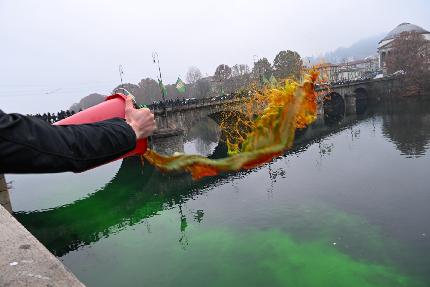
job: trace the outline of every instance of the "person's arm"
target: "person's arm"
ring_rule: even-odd
[[[114,160],[134,149],[136,144],[136,139],[146,138],[152,134],[155,128],[154,116],[149,109],[134,109],[132,97],[126,98],[125,116],[126,120],[116,118],[91,124],[63,126],[53,126],[43,120],[16,114],[6,114],[0,110],[0,173],[46,173],[70,171],[80,172]]]
[[[113,160],[133,149],[136,143],[136,134],[131,126],[122,119],[118,118],[91,124],[63,126],[54,126],[39,119],[16,114],[6,114],[0,110],[0,173],[39,173],[73,171],[80,172]]]

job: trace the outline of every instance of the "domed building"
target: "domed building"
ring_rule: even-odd
[[[384,71],[385,63],[385,59],[386,55],[390,53],[392,41],[398,37],[405,32],[415,32],[423,35],[425,39],[430,41],[430,32],[416,25],[409,23],[402,23],[386,35],[378,44],[378,50],[380,67]]]

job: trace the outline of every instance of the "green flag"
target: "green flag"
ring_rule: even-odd
[[[265,85],[269,84],[269,80],[266,78],[264,74],[263,75],[261,78],[261,84]]]
[[[163,100],[165,100],[167,96],[167,90],[162,81],[163,80],[158,80],[158,83],[162,94]]]
[[[223,96],[224,94],[224,89],[221,85],[219,92],[220,92],[220,96]]]
[[[176,82],[176,89],[177,89],[179,93],[184,94],[186,90],[186,87],[184,82],[178,77],[177,81]]]
[[[272,74],[270,78],[269,79],[269,80],[271,87],[275,87],[279,84],[278,83],[276,79],[273,74]]]

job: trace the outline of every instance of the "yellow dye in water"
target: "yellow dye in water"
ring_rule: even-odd
[[[293,145],[296,128],[303,128],[315,121],[317,114],[317,94],[313,88],[319,74],[315,71],[311,71],[305,77],[301,84],[291,80],[287,80],[281,85],[266,87],[259,91],[255,91],[251,96],[245,99],[241,107],[226,113],[223,117],[220,124],[228,149],[228,157],[220,159],[211,159],[198,155],[177,154],[170,156],[163,156],[149,149],[143,156],[148,162],[164,172],[178,172],[185,171],[190,172],[194,179],[199,179],[203,177],[216,175],[225,172],[231,172],[243,169],[251,169],[269,161],[282,154]],[[237,115],[238,111],[242,116],[232,120],[233,115]]]

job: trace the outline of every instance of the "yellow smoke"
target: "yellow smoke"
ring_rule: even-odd
[[[275,87],[267,87],[253,93],[250,97],[244,98],[243,103],[236,111],[226,112],[221,121],[220,126],[225,136],[228,149],[228,157],[220,159],[211,159],[198,155],[188,155],[184,154],[168,156],[163,156],[149,149],[143,157],[150,163],[162,171],[166,172],[179,171],[186,171],[191,173],[194,179],[199,179],[206,176],[213,176],[223,172],[229,172],[253,168],[270,161],[275,157],[281,155],[292,146],[296,129],[305,127],[312,123],[317,118],[317,95],[313,87],[319,75],[316,71],[311,71],[305,77],[301,84],[291,80],[285,80],[282,84]],[[243,116],[232,125],[232,117],[235,112],[240,112]]]

